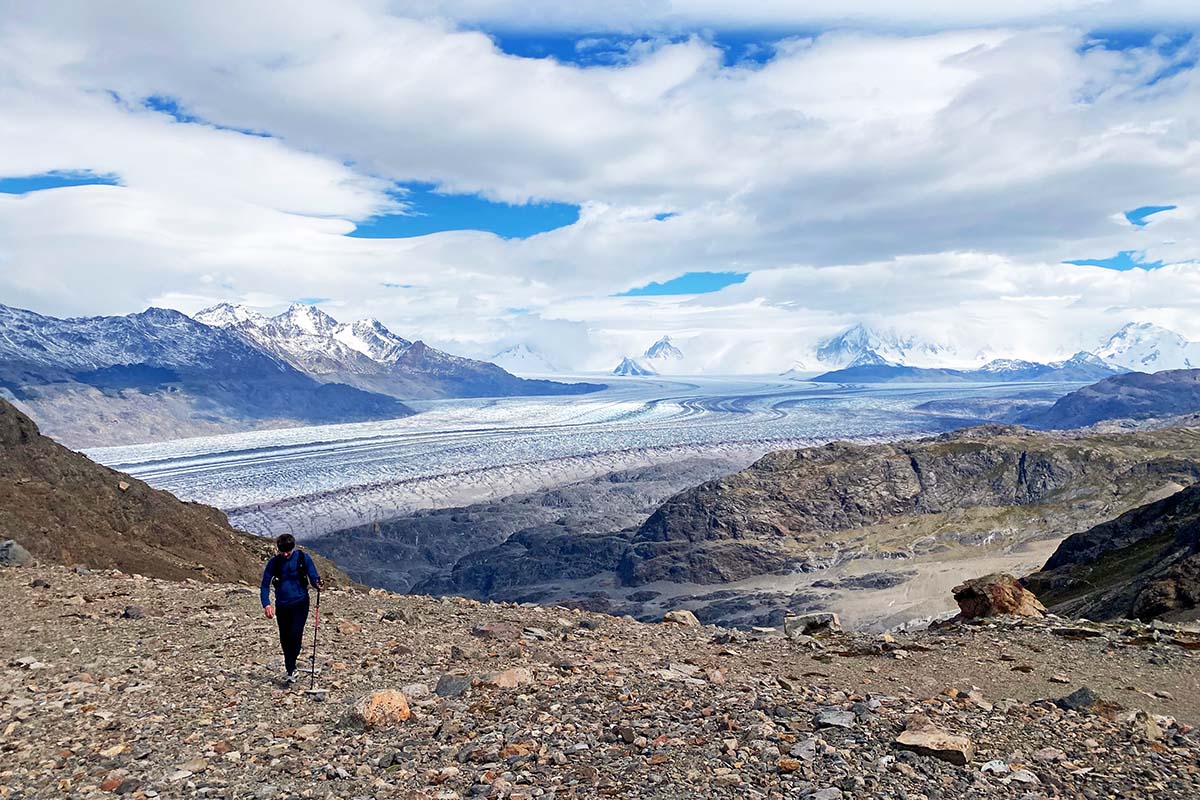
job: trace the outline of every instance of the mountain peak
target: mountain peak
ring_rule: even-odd
[[[683,352],[672,343],[669,336],[664,335],[644,352],[644,357],[651,360],[682,360],[684,356]]]
[[[1192,342],[1176,332],[1148,322],[1130,322],[1121,327],[1096,351],[1096,355],[1107,361],[1132,370],[1151,372],[1173,369],[1187,369],[1200,367],[1200,342]]]
[[[653,369],[627,356],[626,355],[613,371],[612,374],[619,376],[652,376],[657,374]]]
[[[506,348],[494,354],[490,360],[499,366],[515,374],[549,374],[559,372],[559,367],[554,363],[540,349],[525,342],[521,342]]]
[[[211,327],[232,327],[248,322],[256,325],[260,325],[266,322],[266,317],[257,311],[246,306],[223,302],[205,309],[193,315],[193,319]]]
[[[913,335],[901,334],[893,330],[877,330],[859,321],[840,332],[818,342],[815,353],[816,357],[823,365],[844,368],[863,366],[934,365],[943,367],[945,357],[954,353],[953,348],[936,342],[921,339]]]
[[[316,306],[300,303],[293,303],[284,313],[274,318],[275,322],[287,325],[292,325],[305,333],[314,334],[327,334],[338,328],[339,324],[335,319]]]

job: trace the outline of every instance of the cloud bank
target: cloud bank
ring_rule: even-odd
[[[219,4],[4,4],[0,24],[0,178],[69,170],[116,176],[119,183],[0,195],[0,301],[54,314],[128,313],[151,303],[193,311],[222,299],[275,309],[295,299],[319,297],[336,317],[375,316],[403,335],[476,356],[527,341],[575,368],[601,369],[668,332],[708,369],[783,370],[816,338],[860,319],[952,342],[966,360],[984,352],[1042,359],[1089,346],[1128,320],[1150,320],[1200,339],[1200,78],[1193,3],[914,4],[850,3],[832,17],[779,2],[733,13],[717,3],[512,4],[479,2],[259,3],[237,15]],[[347,236],[381,214],[414,213],[396,186],[412,181],[509,204],[553,202],[580,206],[575,224],[521,239],[462,229],[401,240]],[[622,43],[616,62],[523,57],[504,50],[502,30],[547,31],[577,45],[585,32],[607,31]],[[743,282],[700,295],[620,296],[632,289],[704,272],[749,274]],[[752,29],[759,57],[732,60],[721,31]],[[1120,271],[1063,262],[1108,259],[1124,251],[1161,268]],[[1132,22],[1135,11],[1161,35],[1096,33]],[[1135,226],[1126,211],[1170,205]]]

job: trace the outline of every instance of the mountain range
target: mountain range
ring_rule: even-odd
[[[979,367],[951,367],[946,365],[955,361],[955,348],[891,331],[877,331],[860,323],[818,342],[813,352],[816,364],[828,371],[812,379],[807,360],[797,360],[792,368],[780,375],[790,379],[824,382],[918,382],[1005,381],[1090,382],[1127,371],[1153,372],[1171,369],[1188,369],[1200,365],[1200,342],[1190,342],[1178,333],[1150,323],[1128,323],[1092,351],[1081,351],[1066,359],[1047,363],[1008,358],[994,359]]]
[[[177,311],[154,308],[129,316],[59,319],[0,305],[0,391],[34,417],[45,430],[73,447],[152,441],[265,427],[362,421],[402,417],[413,411],[395,398],[343,385],[322,383],[234,333],[204,325]]]
[[[1200,368],[1200,342],[1192,342],[1175,332],[1150,323],[1129,323],[1114,334],[1094,354],[1107,361],[1135,371],[1154,372],[1165,370]]]
[[[612,372],[613,375],[628,377],[642,377],[653,376],[657,374],[655,370],[629,357],[624,357],[622,360]]]
[[[0,305],[0,394],[34,417],[44,430],[73,447],[135,443],[263,428],[383,420],[414,413],[400,398],[570,394],[599,390],[601,385],[522,380],[489,363],[456,357],[395,335],[373,319],[342,325],[313,306],[296,306],[270,319],[250,309],[225,304],[205,310],[194,319],[176,311],[156,308],[124,316],[61,319]]]
[[[1092,382],[1126,371],[1122,368],[1104,361],[1094,354],[1081,352],[1066,360],[1047,364],[1011,359],[994,360],[977,369],[969,370],[942,368],[927,368],[890,364],[862,364],[828,372],[809,379],[815,382],[835,383],[850,382],[878,383],[899,382],[907,383],[1010,382],[1038,381],[1043,382]]]
[[[295,304],[277,316],[268,317],[241,306],[221,304],[195,314],[196,321],[231,332],[321,382],[340,383],[402,399],[579,394],[600,390],[601,385],[524,379],[516,377],[495,364],[451,355],[418,341],[410,341],[392,333],[377,320],[368,319],[342,324],[314,305]]]

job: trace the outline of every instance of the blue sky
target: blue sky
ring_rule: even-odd
[[[1176,205],[1152,205],[1148,206],[1144,206],[1124,212],[1126,219],[1133,225],[1139,227],[1144,227],[1148,224],[1148,220],[1152,215],[1176,209]]]
[[[1077,259],[1065,261],[1064,263],[1077,266],[1091,266],[1120,271],[1127,271],[1136,269],[1147,270],[1155,270],[1165,265],[1163,261],[1145,261],[1141,253],[1133,250],[1125,250],[1112,257],[1097,259]]]
[[[55,171],[35,175],[4,177],[0,177],[0,193],[13,194],[21,194],[49,189],[89,185],[119,185],[119,178],[114,175],[99,175],[86,171]]]
[[[716,31],[708,30],[681,33],[632,36],[603,31],[575,32],[485,31],[504,53],[527,58],[552,58],[560,62],[586,67],[625,63],[631,59],[630,49],[670,42],[681,42],[696,36],[720,48],[725,66],[753,67],[762,65],[773,57],[776,43],[785,38],[816,35],[820,32],[814,29],[776,30],[734,30]]]
[[[661,283],[655,282],[619,293],[615,296],[624,297],[661,296],[711,293],[736,284],[744,283],[749,273],[725,272],[687,272],[679,276]]]
[[[579,219],[579,207],[571,204],[557,203],[534,203],[515,205],[490,201],[476,194],[456,194],[440,193],[434,184],[407,183],[394,193],[393,197],[407,206],[405,213],[381,215],[362,222],[349,236],[359,238],[405,238],[452,230],[479,230],[492,232],[504,238],[524,238],[573,224]]]

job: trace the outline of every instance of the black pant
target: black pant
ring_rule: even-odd
[[[275,614],[279,629],[280,641],[285,659],[285,670],[289,674],[295,670],[297,660],[302,648],[303,634],[309,610],[309,601],[306,599],[301,602],[286,606],[276,607]]]

